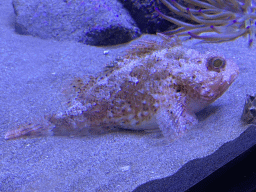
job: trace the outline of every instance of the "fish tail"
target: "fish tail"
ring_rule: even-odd
[[[20,138],[29,137],[49,136],[53,135],[52,134],[52,129],[55,126],[45,119],[40,119],[33,123],[26,123],[19,125],[14,129],[9,131],[5,134],[5,139],[8,140]]]
[[[21,124],[17,126],[13,129],[9,131],[5,134],[5,139],[8,140],[22,138],[30,137],[51,136],[83,136],[96,135],[100,135],[116,131],[116,129],[111,127],[107,126],[94,125],[86,123],[86,119],[82,116],[69,116],[65,114],[58,115],[49,115],[32,122],[33,123],[27,123]]]

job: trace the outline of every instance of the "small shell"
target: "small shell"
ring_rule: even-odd
[[[103,53],[104,55],[108,55],[109,54],[109,50],[105,50]]]

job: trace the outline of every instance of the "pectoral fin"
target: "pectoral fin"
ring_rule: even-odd
[[[198,121],[194,113],[188,113],[185,108],[181,105],[180,106],[176,108],[173,110],[166,108],[159,109],[156,117],[157,123],[160,129],[167,140],[172,141],[182,136],[191,126],[195,125]]]

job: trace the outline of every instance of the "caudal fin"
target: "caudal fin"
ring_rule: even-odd
[[[26,137],[32,137],[47,136],[52,135],[52,128],[55,126],[45,119],[37,120],[37,121],[33,123],[27,123],[19,125],[18,127],[12,130],[8,131],[5,135],[5,139],[7,140],[19,138]]]

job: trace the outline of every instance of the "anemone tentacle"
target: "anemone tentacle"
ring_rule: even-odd
[[[190,20],[194,22],[195,24],[188,23],[164,14],[157,9],[156,10],[160,16],[169,21],[179,26],[179,28],[177,29],[164,32],[163,34],[171,36],[175,35],[180,36],[187,36],[191,38],[201,39],[205,42],[211,42],[215,43],[219,42],[230,41],[242,36],[248,36],[249,46],[252,46],[255,38],[256,22],[256,0],[188,0],[183,0],[188,4],[198,8],[192,8],[186,7],[180,4],[174,0],[160,0],[169,10],[182,17]],[[202,35],[200,33],[207,33],[211,33]]]

